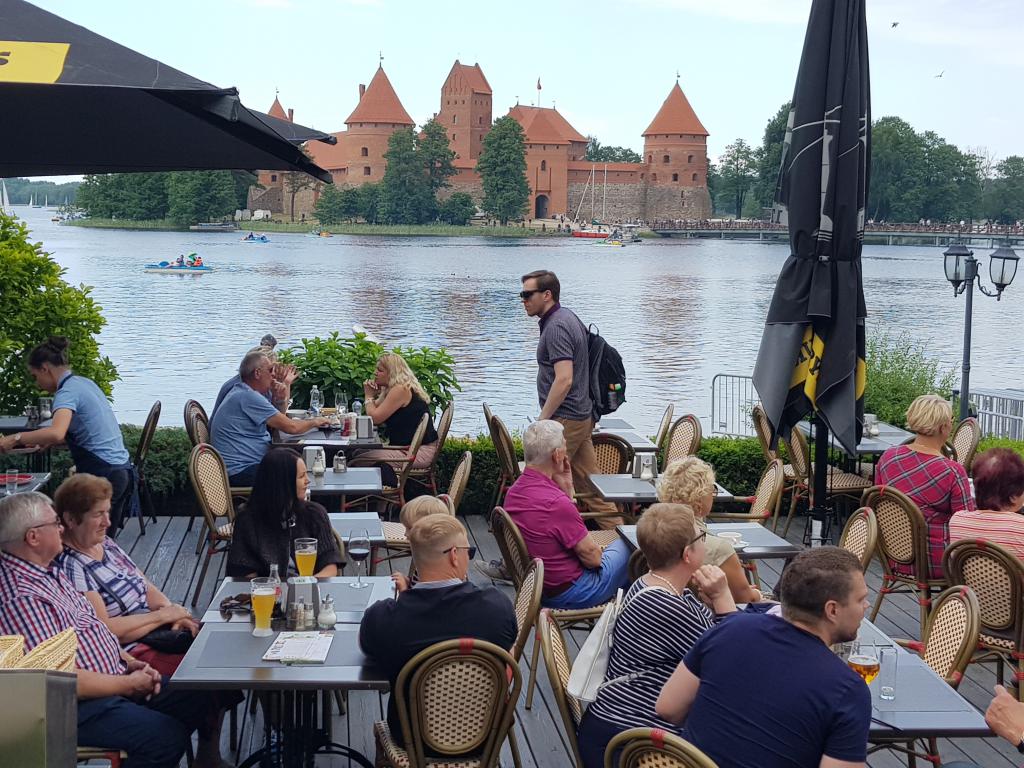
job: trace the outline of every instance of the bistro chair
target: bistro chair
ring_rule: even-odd
[[[517,623],[517,636],[511,653],[518,663],[520,660],[531,631],[534,629],[540,609],[543,588],[544,568],[542,559],[534,558],[524,576],[521,586],[517,590],[514,605]]]
[[[664,447],[664,443],[667,437],[674,413],[674,404],[670,403],[665,410],[654,440],[657,447],[657,451],[661,452]]]
[[[437,495],[438,491],[436,476],[436,467],[441,456],[452,421],[454,413],[454,404],[449,404],[442,413],[436,429],[437,434],[436,449],[433,459],[428,467],[410,469],[409,480],[418,483],[429,489],[432,495]]]
[[[543,609],[538,620],[539,644],[542,648],[545,665],[571,755],[576,768],[583,768],[577,738],[577,734],[583,712],[582,706],[579,700],[569,694],[567,690],[572,663],[569,657],[565,640],[560,624],[549,609]]]
[[[152,522],[156,523],[155,509],[145,474],[145,464],[148,453],[159,419],[161,411],[161,403],[158,399],[153,405],[150,410],[140,435],[133,461],[137,476],[137,490],[141,506],[139,517],[140,533],[145,535],[145,519],[148,514]],[[122,518],[122,527],[125,522]]]
[[[633,449],[625,439],[618,435],[611,433],[599,432],[591,436],[596,458],[596,474],[628,474],[631,470],[635,453]],[[616,512],[612,514],[590,512],[581,510],[581,516],[585,519],[597,519],[615,516],[626,518],[629,523],[635,522],[633,512],[627,513],[623,504],[615,504]],[[586,498],[588,494],[577,493],[577,500]],[[595,489],[591,494],[597,494]]]
[[[772,448],[773,429],[760,403],[753,406],[751,413],[751,420],[765,459],[769,462],[779,457],[777,448]],[[784,463],[783,467],[786,483],[783,491],[783,495],[791,493],[795,485],[795,472],[792,463]]]
[[[391,448],[404,451],[404,457],[387,459],[386,464],[398,464],[396,485],[392,486],[384,485],[381,494],[367,494],[350,500],[343,496],[341,506],[342,513],[354,507],[366,507],[372,502],[381,502],[385,504],[388,512],[395,508],[400,509],[406,503],[405,488],[413,463],[420,448],[430,419],[429,413],[425,413],[413,435],[410,446],[388,446]],[[349,466],[359,466],[367,464],[356,459]]]
[[[471,472],[473,461],[473,454],[469,451],[465,451],[453,471],[447,495],[454,515],[459,508],[466,489]]]
[[[210,421],[202,405],[194,399],[186,400],[184,408],[184,421],[187,434],[193,446],[205,443],[210,444]]]
[[[445,493],[437,495],[437,498],[443,501],[447,505],[449,513],[454,516],[456,515],[456,508],[452,499],[450,495]]]
[[[857,557],[861,564],[862,570],[866,573],[877,549],[878,537],[878,522],[874,512],[870,507],[860,507],[849,517],[838,542],[838,546],[849,551]]]
[[[485,418],[485,422],[489,436],[497,454],[497,440],[494,429],[493,422],[493,413],[485,401],[482,405]],[[497,462],[498,464],[498,474],[495,486],[495,492],[490,504],[492,508],[501,502],[500,496],[501,488],[503,484],[504,475],[499,457]]]
[[[945,578],[930,578],[927,544],[927,525],[918,507],[909,497],[890,486],[871,486],[864,492],[861,504],[874,510],[878,525],[878,552],[883,571],[882,582],[869,619],[874,621],[886,596],[890,594],[909,593],[914,595],[920,605],[920,626],[925,627],[933,592],[937,592],[950,585]],[[893,566],[901,566],[907,573],[898,573]]]
[[[605,768],[717,768],[717,764],[699,749],[675,734],[662,729],[642,728],[633,728],[616,734],[609,743],[606,749],[604,762]]]
[[[977,596],[969,586],[952,586],[937,596],[920,641],[893,639],[897,644],[919,655],[932,670],[954,689],[958,687],[977,647],[980,629],[980,608]],[[934,736],[915,740],[903,741],[898,739],[874,741],[869,754],[880,749],[890,749],[907,755],[911,768],[916,765],[916,757],[938,764],[939,757],[937,740]]]
[[[700,447],[702,434],[700,423],[697,417],[690,413],[681,417],[671,426],[666,439],[665,452],[663,466],[667,467],[671,462],[697,453]]]
[[[193,608],[197,604],[210,561],[215,554],[226,554],[230,546],[233,532],[234,508],[226,468],[220,455],[211,445],[199,444],[193,448],[188,461],[188,472],[195,495],[206,524],[206,552],[191,602]]]
[[[637,548],[631,553],[627,567],[627,571],[630,582],[634,582],[649,571],[649,566],[645,556],[641,549]]]
[[[519,462],[511,436],[501,419],[494,415],[491,420],[493,440],[501,473],[499,481],[498,496],[498,504],[503,502],[505,494],[510,486],[518,479],[522,472],[524,464]]]
[[[981,430],[977,418],[969,417],[960,422],[955,429],[949,441],[953,451],[953,459],[961,464],[970,476],[973,462],[981,437]]]
[[[944,571],[951,583],[970,587],[976,595],[980,610],[979,615],[980,633],[972,663],[996,660],[996,682],[1003,684],[1004,666],[1007,660],[1014,668],[1019,700],[1024,701],[1024,564],[1005,548],[982,539],[965,539],[952,544],[945,550],[943,560]]]
[[[511,731],[521,686],[520,670],[509,652],[493,644],[478,639],[462,638],[437,643],[414,656],[401,670],[394,689],[404,748],[397,745],[386,721],[375,722],[374,733],[379,755],[377,765],[395,768],[426,768],[430,765],[442,765],[448,768],[494,768],[499,765],[501,747]],[[427,751],[442,757],[427,757]]]

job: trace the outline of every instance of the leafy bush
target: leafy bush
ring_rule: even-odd
[[[64,271],[39,245],[30,243],[26,225],[0,213],[0,273],[5,281],[0,296],[0,413],[21,413],[26,405],[32,404],[40,394],[25,365],[28,351],[51,335],[64,335],[70,340],[70,363],[77,374],[93,379],[109,397],[112,383],[119,377],[111,359],[100,355],[96,337],[105,323],[100,307],[89,295],[91,289],[85,286],[73,287],[62,279]]]
[[[956,370],[941,370],[938,362],[927,355],[924,346],[904,332],[894,336],[887,331],[869,336],[867,343],[867,388],[865,394],[865,412],[877,414],[878,419],[901,427],[905,426],[905,413],[912,401],[920,395],[932,393],[948,398],[956,381]]]
[[[459,510],[461,514],[478,514],[489,515],[496,495],[500,467],[493,443],[489,436],[481,435],[474,437],[458,437],[449,435],[437,464],[439,491],[445,492],[449,489],[452,473],[465,451],[470,451],[473,455],[473,462],[469,479]],[[521,456],[521,442],[517,437],[513,437],[517,452]]]
[[[377,359],[387,350],[382,344],[372,341],[360,333],[344,339],[335,331],[327,338],[302,339],[302,346],[279,351],[279,360],[296,366],[302,376],[292,388],[292,397],[299,406],[308,405],[310,388],[315,384],[326,396],[327,405],[333,405],[333,391],[343,391],[351,400],[363,398],[363,382],[373,376]],[[454,361],[445,349],[395,347],[391,350],[404,358],[428,394],[432,412],[443,410],[453,398],[455,391],[462,391],[454,374]]]
[[[981,439],[978,449],[978,454],[990,449],[997,448],[1009,448],[1024,457],[1024,441],[1018,441],[1007,438],[990,437]]]
[[[765,467],[765,460],[757,438],[704,437],[697,455],[714,468],[717,482],[733,494],[739,496],[754,494],[761,474]]]

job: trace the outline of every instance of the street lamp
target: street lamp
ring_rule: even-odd
[[[960,420],[968,417],[972,313],[973,309],[973,290],[975,282],[982,293],[1000,300],[1003,290],[1011,284],[1016,273],[1019,258],[1013,250],[1005,245],[999,247],[990,255],[990,279],[996,291],[990,291],[982,284],[978,271],[978,263],[973,254],[965,245],[957,243],[949,246],[943,255],[945,274],[954,287],[954,296],[966,292],[962,372],[960,392]]]

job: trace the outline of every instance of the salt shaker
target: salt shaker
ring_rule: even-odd
[[[343,473],[347,471],[347,464],[346,457],[343,451],[339,450],[335,455],[333,459],[333,471],[336,473]]]
[[[335,609],[333,597],[328,595],[322,600],[317,621],[318,625],[321,629],[332,629],[337,621],[337,617]]]

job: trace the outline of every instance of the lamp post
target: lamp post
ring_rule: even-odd
[[[978,271],[978,262],[974,257],[973,252],[960,242],[949,246],[944,253],[944,266],[946,277],[953,284],[955,296],[966,292],[962,372],[960,392],[960,420],[969,416],[969,385],[974,282],[983,294],[1000,300],[1003,290],[1012,283],[1017,269],[1019,258],[1013,250],[1006,245],[1002,245],[995,249],[990,257],[990,279],[996,291],[990,291],[982,284]]]

